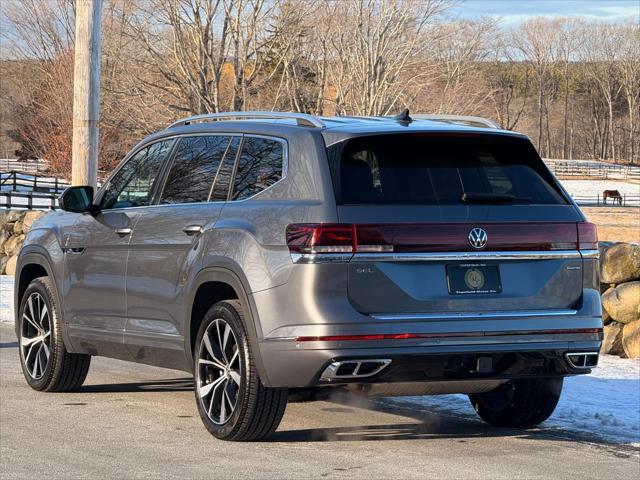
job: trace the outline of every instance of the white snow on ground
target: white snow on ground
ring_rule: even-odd
[[[14,276],[0,275],[0,323],[14,323],[13,297]]]
[[[582,180],[562,179],[560,181],[566,190],[573,196],[602,195],[604,190],[617,190],[623,195],[636,196],[640,195],[640,184],[617,180]]]
[[[584,433],[617,443],[640,444],[640,360],[623,359],[604,354],[600,359],[599,367],[593,370],[593,374],[567,378],[559,405],[551,418],[543,424],[544,427]],[[470,417],[477,417],[466,395],[440,395],[423,397],[396,397],[388,401],[407,406],[418,404],[423,405],[426,409]],[[13,323],[13,276],[0,276],[0,323]]]
[[[566,378],[561,399],[553,415],[542,426],[546,428],[555,428],[592,435],[616,443],[640,445],[640,359],[623,359],[609,355],[601,355],[598,367],[591,374]],[[466,395],[440,395],[421,397],[398,397],[389,400],[401,404],[421,404],[427,409],[453,413],[463,416],[475,417],[476,415]]]

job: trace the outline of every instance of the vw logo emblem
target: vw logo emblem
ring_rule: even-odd
[[[482,248],[486,245],[488,238],[486,231],[484,229],[476,227],[471,230],[468,235],[469,244],[474,248],[478,249]]]

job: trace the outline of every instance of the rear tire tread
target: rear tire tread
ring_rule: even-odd
[[[222,436],[218,435],[215,428],[210,425],[207,418],[201,414],[206,427],[216,437],[224,440],[237,441],[254,441],[264,439],[273,433],[279,425],[286,408],[288,393],[288,389],[265,387],[258,376],[252,352],[247,341],[245,349],[245,356],[247,364],[244,371],[249,372],[245,381],[246,392],[244,398],[238,400],[236,407],[245,410],[231,432]],[[246,322],[242,304],[237,300],[225,300],[215,304],[209,311],[216,309],[224,309],[239,319],[240,336],[247,340]],[[202,337],[199,332],[198,340]]]
[[[527,428],[535,426],[543,422],[551,416],[557,405],[562,391],[563,377],[557,378],[527,379],[514,380],[511,384],[513,391],[512,396],[507,405],[501,408],[495,406],[495,399],[496,391],[480,394],[469,395],[470,400],[477,414],[486,422],[497,427],[516,428]],[[502,386],[495,390],[509,388],[506,386]]]

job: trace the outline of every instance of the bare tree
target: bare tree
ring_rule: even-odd
[[[640,139],[636,134],[636,119],[640,105],[640,28],[637,23],[630,21],[619,27],[618,43],[620,54],[620,59],[617,63],[617,68],[625,98],[627,104],[628,116],[628,134],[629,144],[627,158],[632,162],[638,160],[640,153]]]
[[[420,80],[429,74],[422,60],[422,54],[430,47],[424,36],[427,28],[450,3],[445,0],[402,1],[398,0],[351,0],[337,3],[336,23],[330,43],[329,53],[330,57],[329,68],[331,81],[335,89],[335,112],[362,115],[376,115],[388,113],[407,97],[412,88],[419,87]]]
[[[580,55],[585,65],[585,70],[590,81],[596,86],[606,105],[608,117],[607,126],[608,135],[603,154],[616,161],[615,122],[615,104],[623,86],[616,74],[616,70],[620,55],[618,31],[615,26],[604,24],[588,25],[584,32],[584,42],[580,51]]]
[[[545,139],[545,122],[548,109],[548,100],[552,93],[550,87],[550,72],[553,63],[556,59],[556,52],[554,47],[557,43],[558,32],[556,22],[549,22],[542,18],[535,18],[525,22],[513,30],[510,41],[517,53],[524,60],[531,62],[534,66],[534,71],[537,87],[537,113],[538,117],[537,146],[542,155],[549,155],[549,138],[548,131]]]

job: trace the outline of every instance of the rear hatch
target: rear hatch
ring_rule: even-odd
[[[417,133],[359,136],[328,147],[340,223],[353,226],[353,256],[349,264],[348,292],[351,303],[362,313],[385,314],[564,310],[575,308],[581,299],[583,282],[582,258],[578,250],[595,248],[595,231],[571,202],[541,160],[529,140],[518,136],[494,134],[458,134],[425,132]]]

